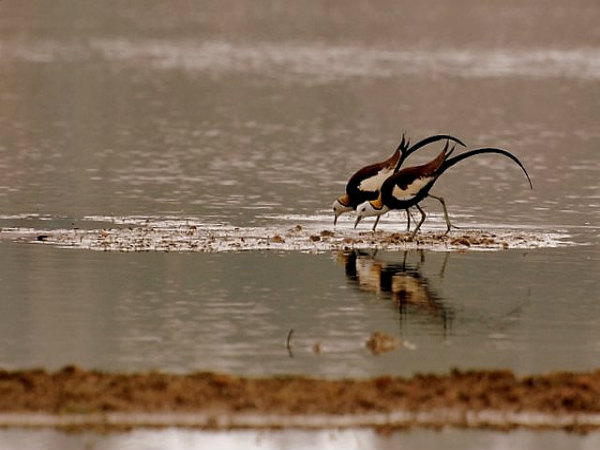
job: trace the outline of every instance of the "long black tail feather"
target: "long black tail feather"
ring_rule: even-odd
[[[464,147],[467,147],[461,140],[451,135],[443,134],[433,135],[423,139],[415,144],[409,148],[409,141],[405,140],[404,133],[401,142],[397,149],[401,151],[401,155],[399,160],[395,167],[395,171],[399,170],[406,158],[419,149],[425,146],[438,141],[446,139],[446,140],[455,142]]]
[[[464,159],[480,154],[493,153],[503,155],[507,157],[516,163],[522,170],[527,178],[531,189],[533,189],[532,183],[528,173],[523,165],[519,159],[511,153],[505,150],[496,148],[481,148],[464,152],[452,158],[446,159],[442,165],[438,173],[438,177],[440,175],[448,169]]]
[[[454,144],[449,150],[449,141],[446,141],[446,143],[443,150],[444,150],[445,153],[444,160],[448,160],[451,155],[452,155],[454,151],[456,146]]]
[[[402,152],[400,153],[405,153],[409,148],[410,140],[406,139],[405,134],[406,133],[402,133],[401,141],[396,150]]]

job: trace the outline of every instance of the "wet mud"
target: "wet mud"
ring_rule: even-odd
[[[160,251],[201,252],[218,252],[256,250],[279,250],[324,251],[375,248],[390,250],[425,249],[445,251],[484,250],[500,250],[512,248],[537,248],[564,245],[565,236],[552,232],[501,229],[489,230],[461,230],[448,233],[429,231],[419,233],[413,240],[409,232],[365,231],[346,229],[331,229],[298,225],[266,227],[236,227],[225,225],[210,225],[150,223],[132,226],[85,230],[81,229],[38,230],[13,228],[0,230],[0,239],[91,250],[129,252]]]
[[[255,378],[205,372],[180,375],[155,372],[120,374],[85,370],[72,365],[54,373],[40,370],[0,371],[0,425],[43,426],[169,426],[174,425],[207,428],[229,428],[242,427],[265,428],[290,426],[316,428],[347,426],[403,427],[416,425],[508,428],[518,426],[533,428],[541,427],[583,431],[600,428],[600,370],[587,373],[571,373],[567,372],[518,377],[509,371],[454,371],[446,375],[416,375],[410,378],[385,376],[367,379],[317,379],[301,376],[284,376]]]

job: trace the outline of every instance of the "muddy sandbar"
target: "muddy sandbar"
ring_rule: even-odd
[[[53,373],[42,370],[0,371],[0,425],[37,426],[127,427],[132,426],[190,426],[202,428],[261,428],[284,427],[322,428],[356,426],[396,427],[431,426],[489,427],[503,429],[518,426],[533,428],[541,427],[580,430],[600,428],[600,370],[583,373],[557,373],[519,377],[506,370],[480,371],[453,371],[446,375],[416,375],[410,378],[386,376],[364,379],[319,379],[300,376],[247,377],[208,372],[201,372],[182,375],[156,372],[119,374],[69,367]]]

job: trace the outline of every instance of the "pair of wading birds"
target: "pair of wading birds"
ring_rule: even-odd
[[[377,216],[372,230],[376,229],[380,216],[393,209],[405,209],[407,216],[407,231],[410,231],[410,215],[409,208],[416,207],[421,214],[421,218],[409,238],[413,239],[426,218],[426,214],[419,204],[427,196],[439,201],[443,208],[448,233],[453,226],[450,221],[445,202],[443,198],[429,193],[438,178],[448,169],[464,159],[480,154],[493,153],[503,155],[515,162],[524,171],[531,189],[532,185],[529,175],[521,162],[512,154],[506,150],[495,148],[483,148],[466,151],[450,159],[456,145],[449,149],[449,142],[452,141],[464,147],[467,147],[461,140],[450,135],[441,134],[428,137],[409,147],[409,142],[403,135],[400,144],[392,156],[385,161],[369,165],[356,172],[349,180],[346,186],[346,193],[333,202],[334,227],[340,214],[354,210],[358,211],[354,228],[364,217]],[[419,149],[440,140],[446,140],[445,147],[435,159],[424,165],[400,169],[406,158]]]

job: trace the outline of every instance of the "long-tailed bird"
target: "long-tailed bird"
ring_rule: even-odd
[[[452,228],[443,198],[433,196],[429,192],[440,176],[451,167],[467,158],[480,154],[494,153],[506,156],[515,162],[524,172],[531,188],[533,188],[530,178],[523,164],[512,154],[506,150],[495,148],[484,148],[467,151],[452,158],[450,156],[454,150],[454,147],[448,151],[448,144],[435,159],[424,165],[405,168],[391,175],[383,182],[378,199],[365,201],[357,207],[357,218],[355,224],[355,228],[364,217],[371,216],[379,216],[393,209],[405,209],[415,206],[421,214],[421,219],[417,226],[410,236],[410,240],[414,237],[427,216],[419,204],[427,196],[437,199],[442,203],[447,227],[446,234]]]
[[[366,201],[372,200],[376,200],[379,195],[379,191],[384,181],[391,175],[399,170],[406,158],[419,149],[430,144],[444,139],[452,141],[464,146],[466,145],[462,141],[455,137],[450,135],[441,134],[439,135],[433,135],[421,140],[411,147],[409,147],[409,141],[405,139],[404,134],[399,145],[391,157],[382,162],[369,165],[362,168],[350,177],[345,189],[346,193],[334,201],[333,205],[334,219],[334,226],[336,225],[338,217],[342,214],[356,209],[358,205]],[[373,228],[375,230],[380,217],[378,216]]]

